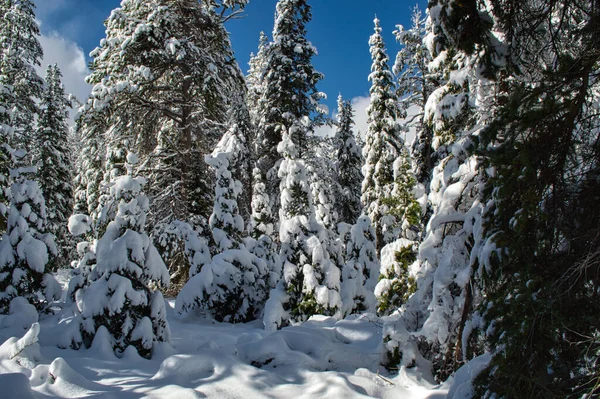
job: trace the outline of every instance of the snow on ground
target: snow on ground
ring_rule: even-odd
[[[456,393],[455,398],[469,397],[471,375],[484,365],[487,359],[480,360],[468,369],[461,369],[454,379],[441,386],[432,385],[414,369],[402,369],[398,375],[390,375],[378,365],[382,323],[373,316],[353,316],[341,321],[321,316],[314,317],[302,325],[289,327],[273,332],[265,332],[260,321],[244,324],[219,323],[200,313],[194,313],[182,319],[177,318],[170,299],[167,309],[168,318],[172,331],[172,345],[163,345],[151,360],[142,359],[135,351],[126,350],[122,358],[117,358],[102,337],[97,337],[91,348],[82,350],[60,349],[56,346],[67,320],[66,313],[41,318],[39,325],[27,333],[19,324],[2,323],[7,316],[0,316],[0,371],[0,398],[81,398],[220,398],[374,398],[435,399],[447,397],[449,392]],[[35,338],[36,328],[40,330],[37,344]]]

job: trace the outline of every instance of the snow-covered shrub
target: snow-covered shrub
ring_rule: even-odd
[[[357,221],[355,225],[351,226],[348,239],[346,246],[346,263],[342,271],[341,291],[343,306],[343,315],[346,316],[353,313],[358,313],[366,311],[374,312],[375,308],[375,297],[373,294],[379,273],[379,266],[374,242],[375,240],[375,233],[368,216],[362,215]]]
[[[118,204],[118,209],[114,219],[107,226],[103,235],[96,244],[96,263],[91,271],[89,285],[77,291],[75,297],[81,317],[73,322],[79,323],[81,335],[73,337],[72,347],[78,347],[82,343],[89,348],[98,329],[104,326],[112,336],[113,349],[118,353],[122,353],[129,345],[133,345],[141,356],[150,357],[155,342],[170,341],[170,333],[166,318],[166,311],[162,294],[158,291],[153,292],[149,287],[150,283],[166,286],[169,282],[168,271],[158,252],[144,231],[149,199],[141,192],[145,181],[142,177],[134,177],[129,166],[128,174],[116,178],[110,188],[110,194]]]
[[[238,250],[231,249],[213,257],[212,262],[203,266],[199,273],[192,277],[183,288],[177,298],[175,309],[181,314],[186,313],[197,308],[209,311],[217,321],[240,322],[252,320],[259,316],[266,298],[268,287],[267,283],[268,271],[267,264],[244,248]]]
[[[38,340],[40,329],[39,323],[35,322],[21,338],[12,337],[5,341],[0,347],[0,359],[7,359],[17,361],[21,366],[33,369],[41,359],[40,348]]]
[[[382,248],[380,261],[381,265],[380,278],[375,289],[375,294],[378,304],[377,309],[378,313],[388,315],[396,310],[401,306],[416,289],[416,285],[414,277],[410,274],[410,268],[417,259],[417,254],[418,242],[401,238]]]

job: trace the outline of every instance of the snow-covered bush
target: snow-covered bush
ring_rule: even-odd
[[[342,271],[341,291],[343,306],[343,316],[366,311],[375,312],[375,296],[373,294],[379,273],[379,265],[376,253],[375,242],[375,233],[368,216],[362,215],[357,221],[355,225],[351,226],[347,244],[346,245],[346,263]]]
[[[89,285],[89,277],[92,269],[96,263],[96,248],[97,240],[93,238],[92,229],[92,222],[89,216],[82,214],[75,214],[70,217],[68,223],[68,230],[74,237],[78,237],[87,233],[88,240],[83,240],[77,244],[77,253],[80,259],[72,262],[72,269],[67,292],[67,301],[75,301],[75,293],[80,289]]]
[[[145,181],[142,177],[133,177],[131,168],[128,164],[128,175],[118,177],[113,181],[109,191],[114,200],[118,202],[118,209],[114,219],[107,225],[106,230],[96,245],[96,263],[91,271],[89,285],[77,291],[75,297],[81,317],[74,321],[80,325],[80,335],[74,334],[72,346],[78,348],[82,343],[89,348],[97,331],[103,326],[110,333],[113,349],[120,354],[130,345],[134,346],[142,357],[151,357],[154,345],[158,342],[170,340],[170,333],[166,318],[165,304],[161,293],[150,289],[150,283],[166,286],[169,282],[168,270],[144,229],[149,199],[141,192]],[[132,161],[136,158],[128,156],[128,160]]]
[[[378,304],[377,309],[378,313],[388,315],[396,310],[405,303],[411,294],[415,292],[416,288],[415,280],[411,273],[410,268],[415,262],[417,258],[416,254],[418,246],[418,242],[401,238],[382,248],[380,264],[381,262],[380,278],[374,291]]]
[[[209,264],[204,265],[200,272],[191,278],[178,295],[175,308],[181,315],[197,308],[209,311],[217,321],[240,322],[251,320],[259,316],[266,298],[268,286],[267,284],[268,270],[266,263],[243,248],[228,250],[215,256]]]

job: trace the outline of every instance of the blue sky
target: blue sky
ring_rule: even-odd
[[[373,21],[375,14],[380,19],[389,54],[392,62],[399,47],[392,34],[396,24],[409,25],[411,9],[417,2],[422,10],[426,10],[427,0],[313,0],[312,5],[313,19],[308,28],[308,39],[317,47],[319,54],[314,60],[315,67],[326,76],[318,87],[330,97],[324,102],[332,111],[340,91],[346,99],[367,97],[370,85],[367,79],[371,63],[368,45],[369,36],[373,33]],[[65,76],[67,89],[77,83],[84,75],[81,53],[78,48],[82,49],[86,58],[104,36],[103,20],[109,15],[111,10],[119,6],[121,0],[36,0],[38,18],[42,23],[43,44],[48,62],[60,62]],[[247,71],[247,63],[251,52],[256,52],[259,32],[264,31],[270,36],[273,26],[273,17],[277,0],[251,0],[246,9],[244,18],[229,21],[227,25],[236,56],[243,71]],[[81,97],[87,88],[82,81],[75,94]],[[75,56],[76,60],[64,59]],[[72,73],[65,69],[73,68]]]

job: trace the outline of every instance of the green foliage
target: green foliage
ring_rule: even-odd
[[[386,273],[380,275],[379,280],[387,279],[391,281],[390,286],[378,299],[378,305],[377,310],[379,314],[389,314],[394,310],[400,308],[417,289],[415,278],[409,275],[409,266],[416,261],[416,245],[402,247],[400,251],[395,252],[394,257],[395,261],[393,265],[389,266]]]
[[[597,374],[600,323],[597,316],[600,309],[597,298],[600,289],[598,253],[599,215],[597,201],[600,197],[598,135],[600,127],[597,117],[599,90],[596,76],[600,54],[594,47],[599,35],[585,29],[592,7],[590,2],[552,4],[544,13],[527,6],[515,14],[502,13],[502,24],[508,28],[517,21],[526,22],[526,26],[546,24],[551,31],[525,29],[514,36],[514,48],[522,54],[518,64],[512,65],[513,78],[506,81],[499,102],[502,106],[493,122],[481,136],[488,149],[484,153],[497,171],[486,192],[495,205],[487,214],[487,236],[494,241],[498,249],[493,265],[486,270],[486,301],[481,305],[490,333],[487,341],[495,351],[490,366],[476,379],[476,395],[483,397],[574,398],[598,395]],[[556,57],[556,63],[547,66],[546,57]],[[552,17],[556,12],[563,16],[560,24]],[[543,51],[531,43],[546,44]]]

